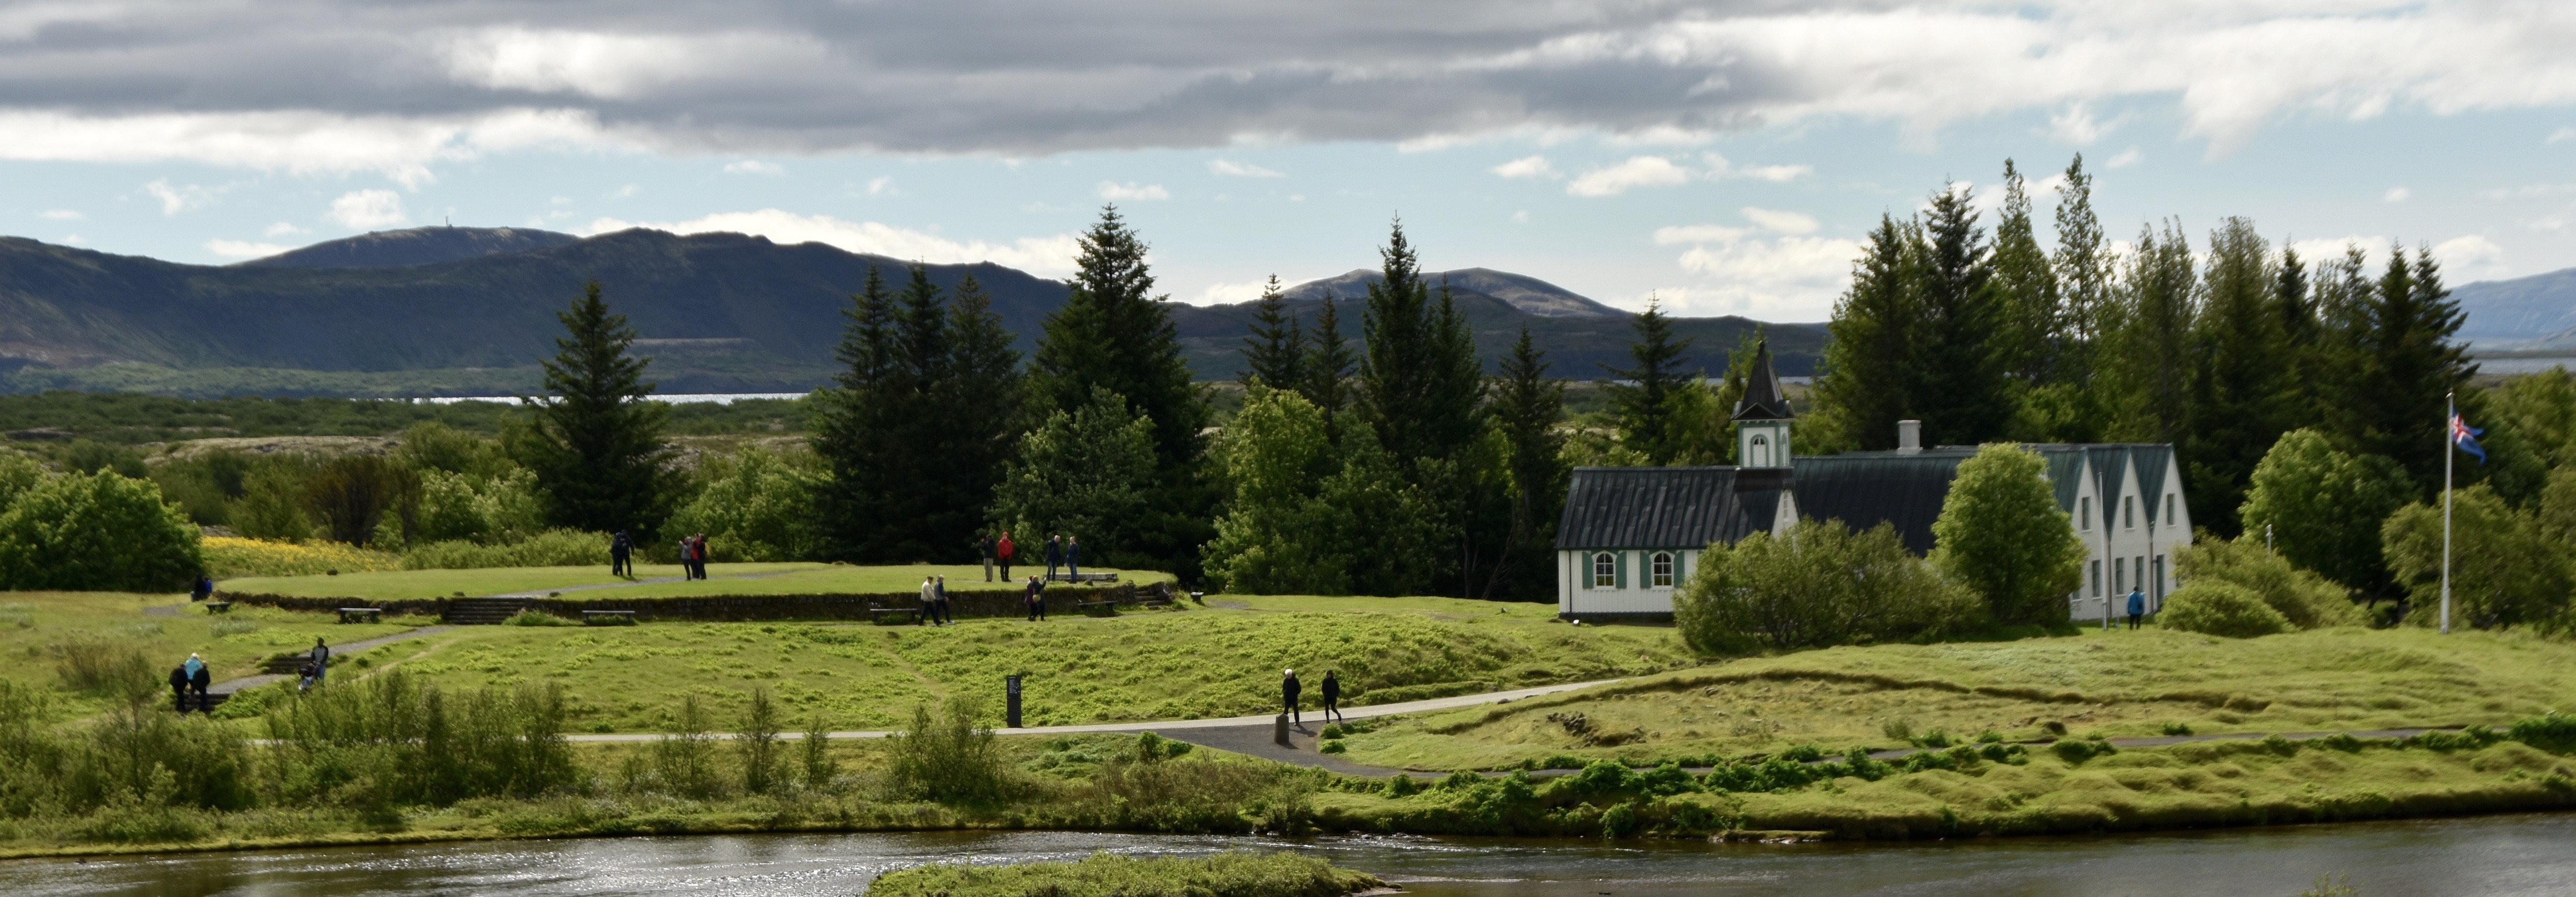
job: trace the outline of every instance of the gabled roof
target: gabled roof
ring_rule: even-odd
[[[1702,548],[1716,542],[1735,542],[1756,531],[1768,530],[1785,478],[1742,484],[1752,488],[1739,493],[1737,467],[1650,467],[1628,468],[1582,467],[1573,472],[1556,544],[1562,550]]]
[[[2140,490],[2146,509],[2146,517],[2150,525],[2161,526],[2165,522],[2159,519],[2164,504],[2154,498],[2165,490],[2165,479],[2171,462],[2173,450],[2169,444],[2140,444],[2131,446],[2131,459],[2136,466]]]
[[[1766,341],[1757,343],[1757,352],[1748,375],[1745,394],[1735,407],[1732,419],[1736,421],[1759,420],[1787,420],[1793,417],[1785,392],[1775,370]]]
[[[1839,521],[1856,530],[1866,530],[1885,522],[1892,525],[1908,549],[1920,555],[1933,549],[1932,523],[1938,518],[1958,466],[1974,454],[1974,448],[1943,447],[1910,454],[1887,452],[1857,452],[1828,456],[1798,457],[1793,460],[1796,499],[1800,517]]]

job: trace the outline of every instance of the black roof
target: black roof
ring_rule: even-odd
[[[1733,420],[1787,420],[1793,417],[1790,407],[1768,351],[1767,340],[1757,343],[1757,353],[1750,368],[1745,394],[1734,409]]]
[[[1556,542],[1561,550],[1702,548],[1717,542],[1734,543],[1753,532],[1768,530],[1786,478],[1754,470],[1739,490],[1738,467],[1579,467],[1573,472]]]
[[[1974,454],[1974,449],[1955,450],[1947,447],[1910,454],[1875,452],[1793,458],[1795,499],[1800,517],[1839,521],[1856,530],[1867,530],[1881,523],[1891,524],[1908,549],[1922,555],[1934,548],[1932,524],[1938,517],[1959,465]]]

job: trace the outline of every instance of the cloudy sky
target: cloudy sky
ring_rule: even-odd
[[[0,8],[0,233],[187,262],[222,263],[359,232],[425,224],[534,226],[585,234],[633,226],[746,232],[937,262],[987,259],[1056,277],[1068,270],[1072,236],[1107,202],[1118,202],[1152,243],[1163,286],[1182,302],[1241,301],[1269,274],[1294,282],[1367,266],[1397,214],[1433,268],[1484,266],[1534,275],[1614,304],[1795,321],[1826,317],[1860,235],[1884,212],[1907,213],[1947,180],[1991,193],[2007,156],[2042,178],[2080,152],[2098,173],[2097,206],[2116,235],[2170,215],[2201,240],[2221,216],[2248,215],[2277,240],[2435,246],[2458,283],[2576,267],[2576,3],[2530,0],[2033,0],[2017,3],[1580,0],[1246,3],[1211,0],[1103,0],[1091,3],[502,0],[21,0]]]

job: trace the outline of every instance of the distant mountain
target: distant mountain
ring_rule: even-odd
[[[594,278],[639,333],[638,350],[656,358],[651,373],[665,392],[798,392],[829,382],[850,299],[873,267],[897,283],[910,263],[814,243],[781,245],[761,237],[722,233],[681,236],[641,228],[583,239],[529,229],[426,228],[333,241],[256,263],[215,268],[109,254],[18,238],[0,238],[0,389],[79,388],[215,394],[492,394],[494,383],[533,383],[533,365],[552,354],[560,326],[554,316]],[[1470,268],[1448,276],[1489,367],[1527,325],[1561,377],[1600,379],[1604,364],[1624,364],[1633,316],[1537,280]],[[1025,353],[1069,292],[1065,284],[984,262],[927,266],[930,281],[948,290],[973,273]],[[1745,330],[1766,325],[1783,374],[1808,374],[1825,338],[1819,325],[1761,324],[1740,318],[1680,318],[1675,330],[1694,340],[1691,366],[1715,372]],[[1250,304],[1202,307],[1169,305],[1195,375],[1206,380],[1235,378],[1252,313]],[[1358,341],[1365,280],[1350,280],[1343,334]],[[1323,289],[1289,307],[1310,322]]]
[[[2452,295],[2467,315],[2458,336],[2488,350],[2576,348],[2576,267],[2558,271],[2508,280],[2476,282],[2453,287]]]
[[[1623,317],[1626,313],[1536,278],[1481,268],[1471,268],[1424,274],[1422,279],[1436,287],[1445,283],[1456,297],[1474,293],[1490,297],[1527,313],[1542,317]],[[1365,298],[1368,286],[1383,280],[1383,274],[1377,270],[1357,269],[1339,276],[1303,283],[1281,291],[1285,298],[1319,302],[1328,292],[1339,299]]]
[[[366,268],[419,265],[553,248],[577,242],[582,238],[569,234],[522,228],[421,227],[403,230],[372,232],[364,235],[323,242],[265,258],[239,263],[241,267]]]

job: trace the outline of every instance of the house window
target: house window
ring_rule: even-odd
[[[1595,588],[1616,588],[1616,559],[1612,553],[1602,552],[1593,555],[1593,583]]]
[[[2164,518],[2164,525],[2168,528],[2174,527],[2175,513],[2175,495],[2169,492],[2165,497]]]
[[[2133,497],[2124,497],[2123,506],[2123,519],[2125,528],[2134,529],[2136,525],[2136,503]]]
[[[2165,578],[2165,556],[2159,555],[2155,557],[2153,572],[2153,595],[2159,606],[2166,593]]]
[[[2129,589],[2127,582],[2127,558],[2114,558],[2114,591],[2124,595]]]
[[[2091,497],[2084,497],[2079,500],[2078,518],[2080,530],[2087,532],[2091,530],[2090,522],[2091,518]]]
[[[1759,467],[1767,467],[1772,466],[1769,442],[1766,435],[1756,434],[1750,438],[1750,446],[1749,457],[1746,462],[1746,466]]]
[[[2103,595],[2103,577],[2102,562],[2097,559],[2090,562],[2090,584],[2092,597],[2100,599]]]
[[[1674,558],[1672,554],[1664,552],[1657,552],[1651,558],[1651,583],[1654,588],[1671,588],[1674,584]]]

